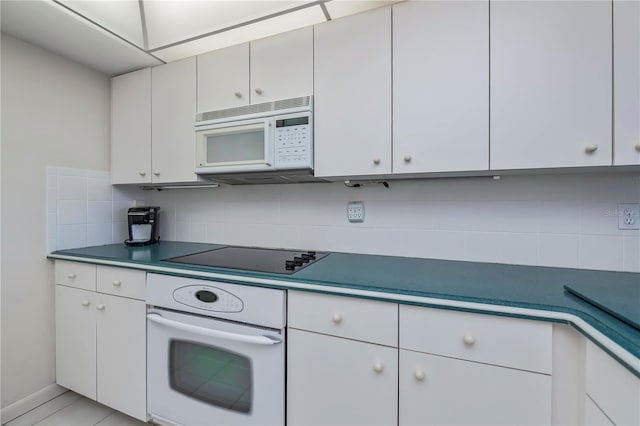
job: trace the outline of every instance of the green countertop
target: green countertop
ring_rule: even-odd
[[[640,298],[630,303],[628,299],[640,293],[628,291],[640,287],[640,273],[630,273],[484,263],[341,253],[334,253],[291,275],[260,273],[186,265],[161,261],[164,259],[218,248],[222,245],[178,242],[163,242],[150,246],[133,248],[118,244],[57,251],[48,257],[99,263],[115,262],[119,265],[162,272],[162,268],[178,269],[181,275],[202,277],[202,273],[221,274],[228,276],[230,281],[235,277],[254,279],[273,287],[294,288],[293,283],[312,284],[314,290],[337,294],[353,291],[364,291],[365,296],[375,299],[442,307],[438,301],[453,301],[507,307],[530,309],[538,311],[566,313],[578,317],[636,358],[636,365],[631,365],[618,357],[577,324],[571,324],[619,360],[640,378],[640,331],[606,312],[565,291],[564,285],[582,284],[599,289],[610,298],[616,294],[627,301],[623,305],[640,310]],[[445,307],[449,308],[513,316],[528,317],[517,313],[496,313],[477,305],[473,308]],[[438,299],[432,302],[412,301],[401,296]],[[550,315],[547,319],[551,321],[561,321]],[[545,319],[545,315],[536,315],[536,319]],[[375,292],[375,296],[366,296],[370,292]]]

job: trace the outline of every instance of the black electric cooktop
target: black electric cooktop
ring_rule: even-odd
[[[163,259],[165,261],[186,264],[213,267],[282,274],[292,274],[319,260],[329,254],[312,251],[302,251],[229,246],[189,255]]]

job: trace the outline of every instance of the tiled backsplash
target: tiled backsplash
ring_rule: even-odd
[[[569,174],[565,175],[507,176],[499,180],[488,178],[473,178],[390,181],[390,188],[377,187],[347,188],[342,183],[241,186],[215,188],[168,190],[150,195],[152,204],[161,206],[161,239],[273,247],[282,247],[461,260],[640,272],[640,232],[617,229],[617,203],[640,201],[640,176],[629,174]],[[356,200],[365,202],[365,222],[357,224],[347,223],[346,203]]]
[[[143,200],[144,194],[136,188],[111,187],[109,172],[53,167],[47,167],[47,251],[105,244],[124,241],[128,237],[127,224],[127,210],[132,204],[133,200]]]

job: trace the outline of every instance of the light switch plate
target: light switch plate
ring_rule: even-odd
[[[348,202],[347,207],[347,217],[349,222],[354,223],[360,223],[364,222],[365,212],[364,203],[361,201],[354,201],[352,202]]]
[[[622,203],[618,205],[618,229],[627,229],[636,230],[640,229],[640,204],[636,203]]]

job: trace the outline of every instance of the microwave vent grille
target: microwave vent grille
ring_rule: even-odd
[[[196,121],[206,121],[226,118],[266,112],[284,110],[294,108],[310,107],[311,103],[311,96],[301,97],[249,105],[202,113],[196,115]]]

